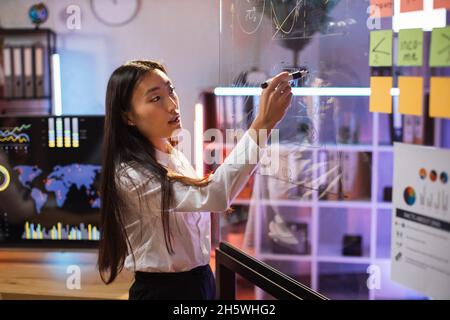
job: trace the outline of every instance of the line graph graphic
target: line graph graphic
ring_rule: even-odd
[[[0,143],[4,143],[25,144],[30,143],[31,140],[29,134],[22,132],[31,128],[31,125],[22,125],[18,127],[8,128],[4,128],[0,129]]]
[[[9,133],[13,133],[20,132],[24,130],[30,129],[31,127],[31,125],[27,124],[29,125],[22,125],[19,127],[14,127],[13,129],[9,130],[4,130],[4,132]]]

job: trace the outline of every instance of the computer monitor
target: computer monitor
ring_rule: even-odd
[[[103,134],[104,116],[40,116],[38,117],[0,117],[0,247],[89,248],[97,246],[100,235],[99,223],[100,219],[99,210],[100,206],[99,183],[101,168],[101,154]]]

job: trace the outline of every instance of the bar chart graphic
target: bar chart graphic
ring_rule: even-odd
[[[24,229],[25,229],[22,235],[22,239],[29,240],[100,240],[100,232],[97,226],[91,224],[85,225],[84,223],[80,223],[79,226],[71,226],[67,225],[63,226],[62,223],[58,223],[49,228],[48,230],[40,224],[31,223],[27,221],[25,224]]]
[[[79,148],[79,122],[78,118],[74,117],[75,118],[48,118],[48,146],[51,148]]]

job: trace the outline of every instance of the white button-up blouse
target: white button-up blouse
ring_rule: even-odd
[[[173,182],[173,198],[171,210],[169,214],[169,223],[174,254],[169,254],[165,244],[163,227],[161,217],[161,190],[160,183],[145,169],[137,169],[123,163],[117,178],[119,191],[126,204],[122,214],[129,242],[134,255],[134,260],[130,250],[125,262],[125,268],[132,271],[157,272],[177,272],[188,271],[198,266],[208,264],[210,260],[211,243],[210,224],[210,211],[217,212],[222,212],[227,210],[234,199],[242,189],[255,169],[265,149],[260,147],[247,131],[224,161],[209,178],[209,185],[202,187],[188,186],[178,182]],[[171,155],[157,150],[156,156],[159,163],[185,176],[198,177],[194,169],[181,151],[173,149]],[[142,200],[138,200],[138,194]]]

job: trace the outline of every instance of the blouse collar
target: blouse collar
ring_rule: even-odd
[[[163,152],[155,148],[155,156],[157,161],[161,164],[165,166],[168,166],[170,160],[171,154],[169,153]]]

